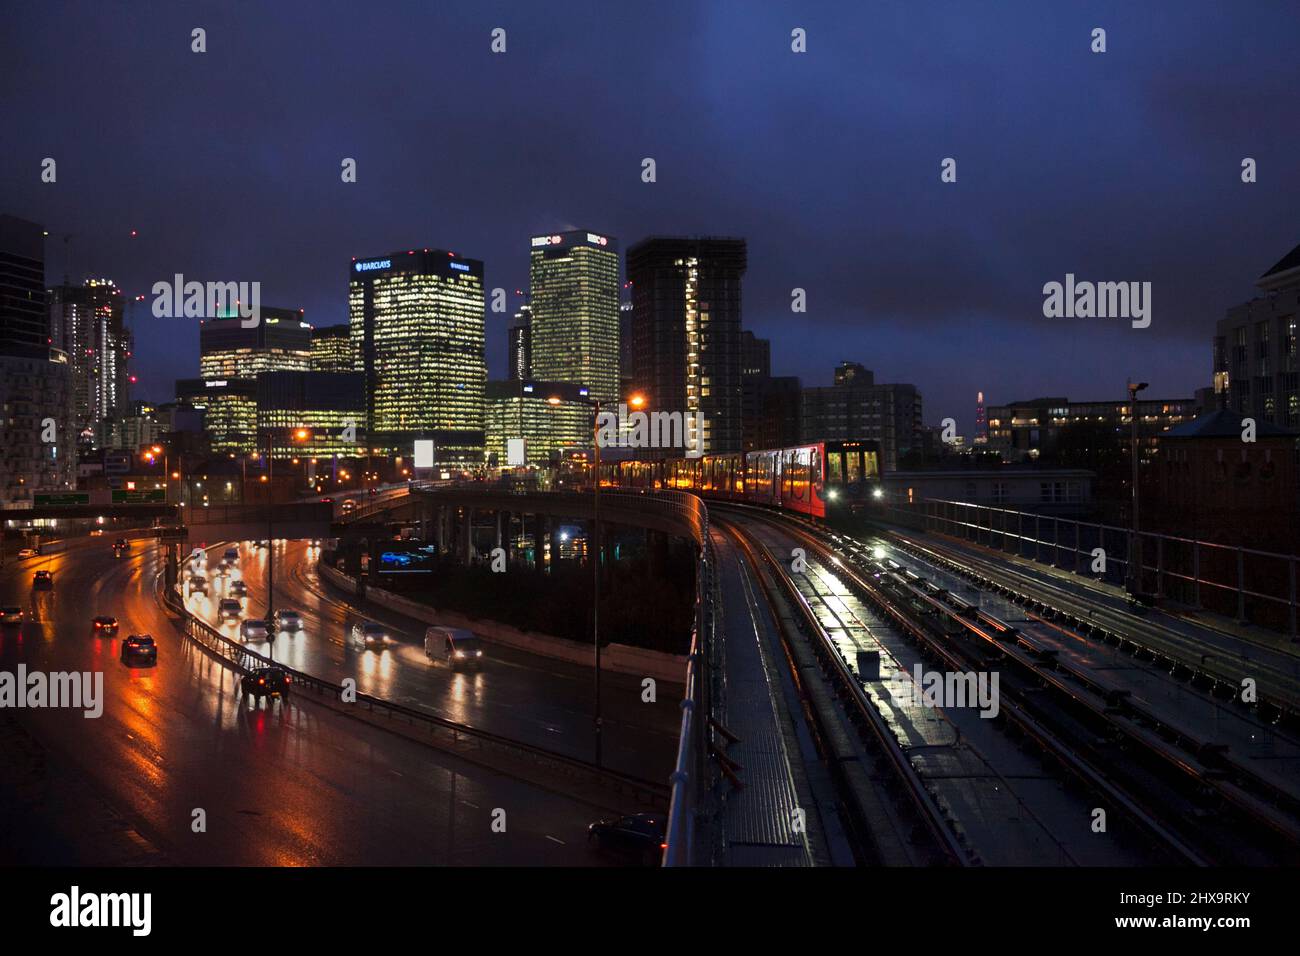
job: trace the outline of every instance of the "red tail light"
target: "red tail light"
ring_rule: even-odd
[[[284,681],[286,684],[291,682],[291,679],[287,674],[284,679]]]
[[[265,679],[263,678],[259,678],[258,683],[260,685],[264,685],[265,683]]]

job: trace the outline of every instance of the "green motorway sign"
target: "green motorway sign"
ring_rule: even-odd
[[[91,502],[89,493],[63,493],[41,494],[34,494],[34,503],[35,507],[50,506],[79,505],[87,505]]]
[[[165,489],[151,489],[143,491],[134,491],[116,490],[112,491],[112,503],[117,504],[165,503],[166,499]]]

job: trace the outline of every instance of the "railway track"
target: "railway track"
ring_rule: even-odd
[[[893,739],[831,645],[814,612],[784,574],[779,563],[762,544],[751,540],[734,524],[718,520],[715,525],[732,540],[751,567],[778,628],[785,657],[821,757],[830,770],[837,791],[840,814],[851,837],[857,863],[867,865],[970,865],[979,861],[952,829],[897,741]]]
[[[1263,719],[1300,732],[1300,679],[1295,668],[1288,669],[1258,658],[1245,659],[1223,653],[1221,648],[1162,626],[1139,616],[1090,602],[1066,588],[1001,567],[976,570],[940,543],[931,541],[923,543],[894,529],[880,528],[879,534],[901,550],[960,576],[986,590],[997,593],[1049,621],[1062,623],[1082,634],[1173,669],[1180,666],[1188,671],[1188,678],[1195,686],[1204,686],[1221,699],[1236,699],[1245,679],[1252,679],[1258,685],[1259,697],[1255,706]]]
[[[1193,740],[1164,720],[1085,674],[1077,673],[1007,624],[946,589],[877,556],[871,548],[847,538],[826,539],[824,530],[754,509],[742,509],[747,518],[780,530],[829,564],[861,595],[948,669],[997,668],[1002,676],[1002,715],[1010,732],[1025,738],[1096,795],[1101,806],[1112,808],[1183,862],[1198,865],[1227,862],[1259,864],[1294,862],[1300,858],[1300,808],[1293,793],[1262,779],[1211,742]]]

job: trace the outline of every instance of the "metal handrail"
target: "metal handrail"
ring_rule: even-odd
[[[676,763],[669,780],[671,788],[663,865],[673,867],[694,865],[695,824],[699,797],[705,788],[707,737],[710,715],[709,684],[707,675],[708,657],[712,647],[714,571],[714,557],[709,531],[708,513],[702,501],[694,496],[688,496],[696,502],[702,535],[702,545],[697,569],[695,619],[693,623]]]

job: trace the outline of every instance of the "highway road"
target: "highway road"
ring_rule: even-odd
[[[278,541],[275,562],[276,607],[292,608],[302,614],[303,631],[276,634],[273,657],[292,667],[335,682],[354,676],[360,691],[478,728],[585,760],[593,760],[593,682],[591,669],[488,644],[481,670],[454,671],[441,661],[430,663],[423,651],[424,624],[378,607],[359,610],[347,603],[348,597],[321,583],[314,568],[319,552],[304,541]],[[655,702],[644,702],[639,678],[607,672],[601,681],[605,766],[650,780],[666,781],[672,770],[679,735],[681,687],[659,686]],[[266,608],[266,549],[241,543],[240,573],[248,587],[244,616],[264,616]],[[346,639],[352,622],[374,620],[386,625],[397,643],[383,651],[359,649]],[[218,624],[217,605],[226,592],[212,588],[209,596],[191,595],[188,605],[192,611],[234,639],[239,634],[237,623]],[[267,641],[251,641],[249,649],[266,654]],[[214,564],[224,549],[219,546],[210,553]]]
[[[236,676],[175,632],[153,593],[161,555],[153,542],[136,542],[127,558],[114,559],[108,537],[88,539],[64,551],[0,568],[0,604],[22,604],[30,619],[0,632],[0,670],[103,671],[103,716],[88,720],[79,709],[25,709],[0,711],[0,744],[7,756],[0,779],[6,818],[0,828],[6,862],[95,865],[123,862],[228,865],[600,864],[607,861],[587,850],[584,828],[603,811],[515,779],[506,777],[307,702],[258,704],[240,695]],[[114,614],[127,632],[150,632],[159,643],[159,662],[156,668],[129,668],[118,662],[119,639],[94,637],[90,622],[94,614]],[[32,573],[41,567],[54,573],[53,591],[31,591]],[[505,810],[505,833],[493,832],[496,809]],[[194,832],[195,809],[206,814],[206,832]]]

